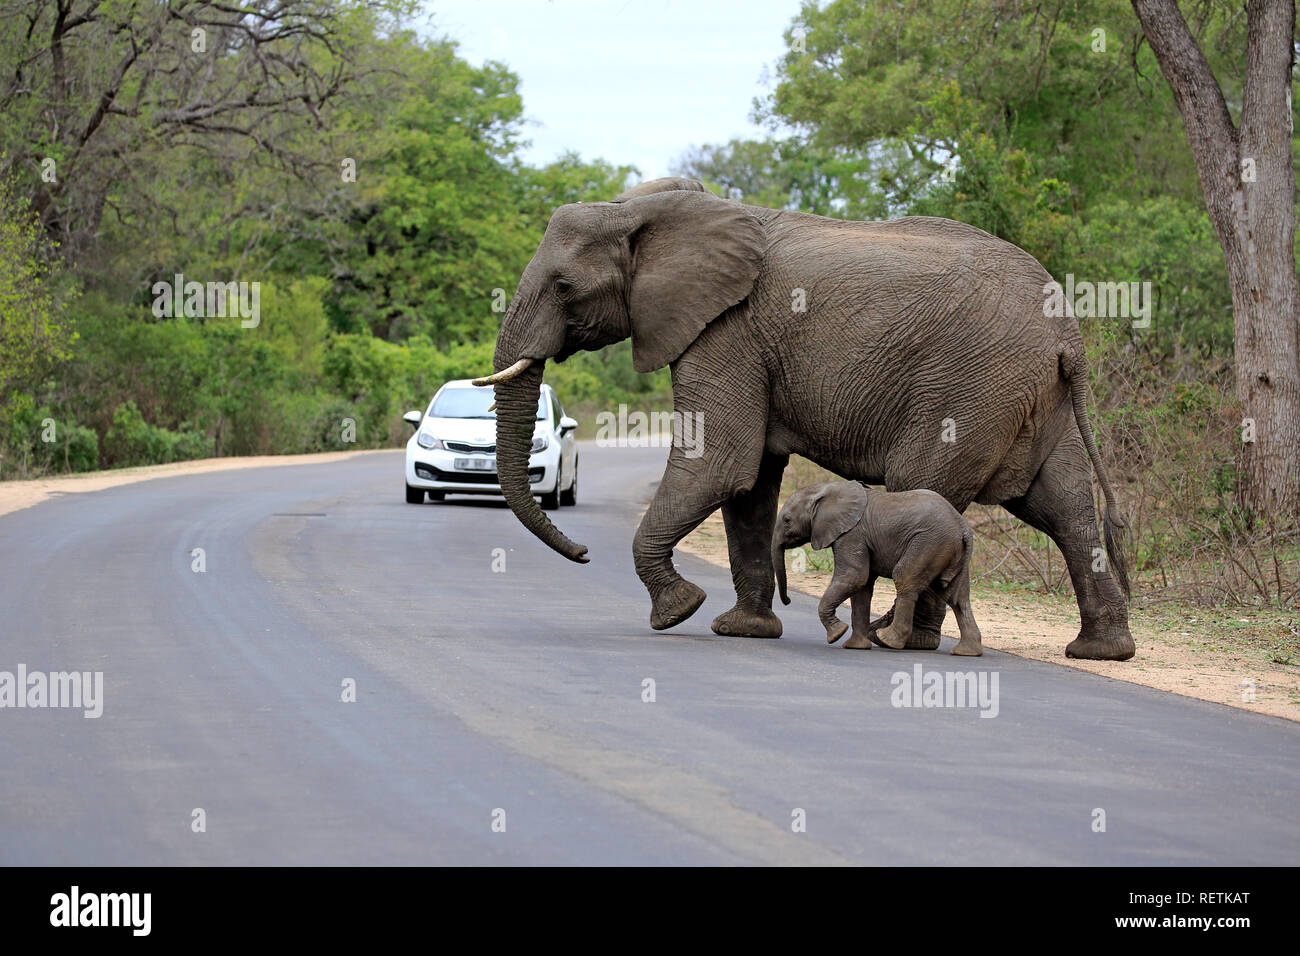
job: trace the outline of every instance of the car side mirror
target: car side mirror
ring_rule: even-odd
[[[558,430],[561,436],[577,429],[580,422],[566,415],[560,418]]]
[[[403,420],[410,424],[414,430],[419,428],[424,415],[419,411],[413,410],[406,412],[403,416]]]

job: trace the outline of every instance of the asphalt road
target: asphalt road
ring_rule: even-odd
[[[779,642],[715,637],[707,626],[732,600],[729,573],[682,555],[677,565],[711,596],[694,618],[668,633],[648,629],[649,602],[630,565],[635,519],[661,472],[666,450],[583,448],[579,507],[558,512],[560,527],[591,548],[591,565],[567,563],[526,534],[503,504],[471,498],[413,507],[402,502],[400,451],[325,464],[240,470],[155,480],[70,496],[0,517],[0,671],[103,671],[103,716],[65,709],[0,709],[0,864],[1294,864],[1300,855],[1300,730],[1294,724],[992,651],[972,662],[935,652],[848,651],[825,645],[812,598],[795,595]],[[893,707],[893,674],[976,670],[998,678],[997,717],[981,717],[978,707]],[[194,572],[192,549],[203,548],[206,571]],[[342,701],[347,680],[356,681],[356,702]],[[644,680],[654,680],[654,702],[643,701]],[[206,830],[194,833],[195,808],[202,808]]]

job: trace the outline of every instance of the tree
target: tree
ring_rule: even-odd
[[[1219,82],[1174,0],[1132,0],[1134,9],[1182,116],[1209,215],[1225,257],[1233,301],[1236,391],[1245,416],[1239,462],[1238,501],[1253,512],[1267,512],[1275,508],[1291,515],[1300,514],[1300,321],[1294,249],[1294,173],[1292,155],[1293,118],[1291,96],[1295,10],[1292,0],[1251,0],[1247,6],[1246,57],[1239,123],[1235,125]]]
[[[8,154],[0,172],[22,171],[34,181],[33,205],[50,235],[73,262],[93,243],[111,196],[150,201],[158,155],[185,147],[226,169],[244,164],[271,164],[300,176],[338,158],[321,152],[301,131],[325,128],[329,105],[356,79],[355,52],[379,18],[406,10],[407,0],[280,0],[273,4],[236,5],[198,0],[102,2],[98,0],[0,0],[0,150]]]
[[[520,272],[537,240],[522,229],[508,161],[515,151],[522,110],[517,78],[498,63],[475,67],[458,57],[454,41],[425,41],[404,33],[379,45],[395,76],[382,77],[385,96],[350,106],[350,122],[367,141],[358,145],[369,155],[358,175],[359,198],[328,256],[335,276],[335,293],[330,307],[335,326],[347,330],[367,329],[393,342],[421,332],[441,344],[470,340],[496,326],[492,291]]]
[[[36,380],[54,362],[66,357],[73,336],[59,317],[65,296],[62,291],[55,248],[45,239],[38,220],[26,199],[14,193],[5,179],[0,178],[0,452],[11,440],[10,430],[16,414],[32,407],[31,393]]]
[[[904,160],[937,176],[962,145],[958,134],[969,127],[1036,158],[1044,175],[1069,183],[1080,207],[1102,194],[1108,199],[1175,195],[1197,201],[1194,166],[1180,148],[1181,133],[1168,89],[1145,78],[1156,69],[1126,0],[1003,0],[995,3],[971,3],[967,0],[831,0],[825,3],[805,3],[788,31],[789,50],[777,64],[775,89],[756,105],[758,118],[792,126],[818,147],[866,150],[891,141],[905,150]],[[1198,26],[1215,63],[1231,73],[1231,58],[1225,52],[1240,29],[1230,17],[1215,14]],[[955,104],[963,111],[958,123],[950,112]]]
[[[701,180],[726,196],[752,204],[778,208],[791,208],[823,215],[853,218],[883,218],[899,210],[899,193],[889,182],[896,157],[887,148],[873,148],[869,155],[844,147],[822,147],[807,137],[798,136],[781,139],[749,140],[733,139],[723,145],[708,144],[690,149],[674,163],[673,174]]]

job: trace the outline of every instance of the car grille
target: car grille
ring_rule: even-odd
[[[464,484],[498,484],[498,475],[494,472],[446,471],[424,463],[416,463],[415,468],[417,476],[426,480]],[[544,467],[528,468],[529,483],[534,483],[542,479],[544,475]]]
[[[455,441],[444,441],[444,447],[451,451],[469,454],[494,454],[496,450],[496,444],[487,444],[481,445]]]

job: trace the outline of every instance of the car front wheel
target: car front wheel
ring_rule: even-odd
[[[565,506],[572,506],[576,505],[576,494],[578,479],[578,463],[575,456],[573,477],[569,489],[560,493],[560,503]]]
[[[557,467],[557,475],[554,487],[552,492],[541,494],[540,499],[541,507],[545,510],[555,510],[559,508],[561,503],[560,480],[559,473]]]
[[[410,485],[406,485],[406,503],[411,504],[420,504],[424,503],[425,493],[423,489],[412,488]]]

